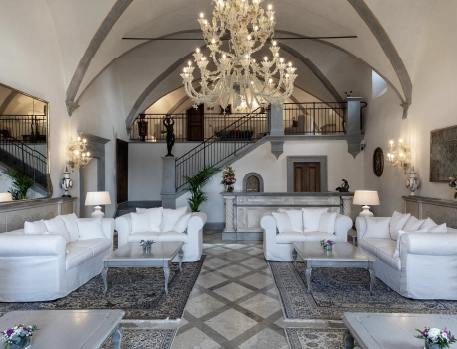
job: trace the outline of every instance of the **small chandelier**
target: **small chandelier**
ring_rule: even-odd
[[[403,170],[405,174],[407,170],[411,165],[411,151],[409,143],[402,139],[398,139],[400,140],[396,143],[392,140],[390,140],[389,145],[389,151],[387,155],[387,160],[390,166],[395,167],[400,166]]]
[[[220,0],[212,0],[215,4],[212,21],[205,19],[204,14],[200,14],[199,22],[202,30],[204,39],[210,51],[209,57],[205,57],[199,48],[193,55],[195,62],[201,72],[200,93],[192,85],[194,68],[190,60],[181,74],[186,93],[193,100],[195,109],[200,104],[204,103],[210,106],[220,105],[225,110],[231,100],[235,109],[243,103],[250,110],[257,106],[266,107],[270,104],[283,104],[286,98],[290,97],[293,91],[296,74],[291,62],[286,63],[279,53],[280,48],[274,39],[274,12],[271,5],[265,10],[259,6],[262,0]],[[272,57],[265,56],[261,62],[256,62],[252,55],[261,50],[270,38],[272,41],[270,49]],[[215,71],[207,69],[210,59],[215,66]],[[221,47],[226,35],[229,40],[228,47]]]
[[[68,144],[68,150],[69,162],[68,162],[71,167],[73,172],[75,167],[83,167],[89,163],[92,158],[89,151],[87,151],[87,139],[81,139],[79,136],[76,141],[71,137]]]

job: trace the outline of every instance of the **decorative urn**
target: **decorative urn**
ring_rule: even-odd
[[[420,184],[420,182],[418,178],[417,179],[417,174],[413,166],[411,170],[409,173],[409,177],[406,181],[406,187],[412,192],[408,195],[413,196],[415,196],[415,190],[417,190],[419,188]]]
[[[73,186],[73,182],[71,178],[70,179],[70,174],[68,171],[67,167],[66,167],[64,172],[63,173],[63,177],[61,181],[61,188],[65,190],[64,195],[61,196],[64,197],[72,197],[70,196],[68,190],[70,190]]]

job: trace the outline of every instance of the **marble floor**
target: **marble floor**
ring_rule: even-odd
[[[253,348],[272,349],[289,349],[283,327],[345,327],[340,323],[327,323],[323,321],[316,320],[304,322],[284,322],[281,307],[268,264],[264,259],[261,242],[256,241],[234,242],[221,240],[221,233],[216,231],[204,231],[204,253],[207,257],[187,304],[183,319],[179,321],[156,322],[152,321],[130,322],[124,322],[122,326],[126,328],[178,328],[177,335],[173,343],[172,349],[184,349],[197,348],[202,349],[231,348],[249,349]]]

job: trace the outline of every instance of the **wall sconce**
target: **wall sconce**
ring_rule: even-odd
[[[402,139],[398,139],[400,140],[396,143],[392,140],[390,140],[389,145],[389,151],[387,155],[387,161],[391,167],[395,167],[400,166],[403,170],[405,174],[407,170],[411,165],[411,151],[409,143]]]
[[[71,167],[73,173],[75,167],[83,167],[89,163],[92,158],[89,151],[87,151],[87,139],[81,139],[79,136],[76,141],[71,137],[68,144],[68,150],[69,162],[68,162]]]

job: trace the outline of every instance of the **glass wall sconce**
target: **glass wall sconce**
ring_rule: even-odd
[[[399,139],[398,143],[390,139],[389,146],[389,151],[387,155],[387,161],[391,167],[395,167],[399,166],[404,172],[406,174],[408,169],[411,165],[411,151],[409,143],[403,139]]]
[[[69,162],[68,162],[74,173],[74,168],[83,167],[88,164],[91,159],[90,153],[87,148],[87,139],[82,139],[79,137],[75,140],[71,137],[68,144],[68,150]]]

